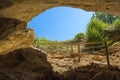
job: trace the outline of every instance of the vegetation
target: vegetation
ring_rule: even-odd
[[[49,41],[45,38],[46,37],[40,38],[37,34],[34,39],[33,45],[37,47],[40,47],[40,43],[47,42]]]
[[[91,19],[86,28],[87,28],[86,31],[86,42],[102,42],[104,39],[104,31],[107,26],[106,24],[98,19]]]
[[[59,43],[59,41],[52,41],[47,39],[47,38],[44,37],[40,38],[37,34],[35,37],[32,45],[37,48],[39,48],[45,50],[56,50],[61,49],[61,46],[59,45],[54,44],[55,43]],[[51,43],[53,44],[49,44],[50,43]]]
[[[95,12],[92,17],[92,18],[96,18],[102,21],[107,24],[112,24],[114,20],[115,21],[116,19],[120,19],[118,16],[114,16],[106,13],[100,12]]]
[[[106,29],[110,30],[112,29],[116,29],[120,28],[120,18],[116,16],[113,16],[109,14],[100,12],[95,12],[89,22],[86,27],[86,31],[85,34],[80,32],[81,33],[76,34],[74,38],[72,40],[68,40],[64,42],[71,43],[86,42],[103,42],[105,37],[105,35],[104,37]],[[57,41],[52,41],[45,38],[46,37],[41,38],[37,35],[34,40],[33,45],[39,48],[40,46],[41,48],[41,43],[55,43],[53,42],[57,43],[55,42],[60,43]],[[57,46],[56,45],[52,46],[50,45],[46,45],[44,44],[48,49],[48,47],[52,48],[53,46],[54,50],[56,46],[57,49]],[[108,43],[111,45],[111,43],[113,43],[110,39]],[[87,48],[89,46],[90,48],[90,45],[86,45]],[[92,47],[95,46],[97,45],[92,45]],[[102,45],[104,44],[100,44],[98,45]]]
[[[77,34],[76,34],[74,38],[72,38],[74,39],[70,41],[74,43],[80,42],[83,42],[85,40],[85,36],[83,32],[82,34],[81,32]]]
[[[95,12],[92,17],[88,24],[87,24],[86,28],[86,32],[85,33],[87,34],[81,35],[84,33],[78,33],[73,40],[75,42],[80,42],[82,41],[78,39],[84,38],[84,41],[89,42],[99,42],[104,41],[104,36],[105,30],[109,28],[109,29],[113,29],[120,28],[120,18],[116,16],[113,16],[109,14],[100,12]]]
[[[87,34],[81,35],[84,33],[78,33],[73,40],[73,42],[81,42],[81,40],[88,42],[103,42],[105,38],[105,35],[106,29],[113,30],[111,29],[116,29],[120,28],[120,18],[116,16],[113,16],[109,14],[100,12],[95,12],[92,17],[88,24],[87,24],[86,28],[86,32],[85,33]],[[111,45],[113,42],[114,41],[108,40],[108,45]],[[103,44],[100,44],[96,45],[92,45],[92,48],[94,46],[99,46],[97,45],[103,46]],[[91,45],[86,45],[86,47],[90,47]]]
[[[113,27],[116,29],[120,28],[120,19],[116,19],[113,23]]]

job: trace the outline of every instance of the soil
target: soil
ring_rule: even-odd
[[[102,55],[106,52],[104,51],[105,50],[97,52],[100,54],[89,54],[81,53],[80,58],[80,63],[78,60],[78,56],[74,56],[74,57],[58,54],[57,54],[53,56],[53,54],[47,53],[38,49],[32,48],[19,49],[11,52],[9,54],[0,56],[0,80],[120,80],[120,47],[120,43],[118,43],[113,46],[109,47],[109,50],[113,51],[110,55],[110,60],[111,66],[108,67],[106,61],[106,56],[104,55]]]

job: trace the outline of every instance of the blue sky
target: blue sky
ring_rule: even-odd
[[[83,10],[75,8],[67,7],[54,7],[56,8],[52,8],[47,10],[35,17],[29,22],[27,27],[34,29],[35,35],[39,35],[41,37],[45,37],[50,40],[55,40],[62,41],[72,39],[77,33],[81,32],[85,32],[85,28],[87,24],[92,16],[93,12],[87,12]]]

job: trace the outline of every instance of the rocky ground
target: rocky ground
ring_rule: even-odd
[[[78,61],[78,57],[71,58],[70,56],[68,57],[58,54],[60,55],[53,55],[39,50],[34,48],[28,48],[16,50],[6,55],[1,55],[0,58],[0,80],[120,80],[120,64],[119,60],[120,56],[120,43],[117,43],[110,47],[109,46],[110,58],[111,66],[109,67],[107,66],[106,59],[104,54],[104,50],[99,52],[101,54],[81,54],[80,61],[79,63]]]

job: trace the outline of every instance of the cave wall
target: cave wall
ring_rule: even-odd
[[[88,11],[99,11],[109,13],[115,15],[120,16],[120,0],[0,0],[0,17],[6,17],[19,19],[19,20],[28,22],[30,20],[35,16],[44,11],[50,8],[58,6],[68,6],[76,8],[80,8]]]
[[[13,50],[21,48],[25,48],[32,44],[32,42],[34,38],[34,33],[32,29],[27,29],[26,26],[27,25],[26,22],[11,18],[1,17],[0,20],[0,54],[2,54],[2,55],[7,53]]]
[[[0,54],[4,54],[17,48],[26,47],[30,45],[32,43],[34,35],[33,34],[33,30],[29,29],[26,28],[26,26],[27,22],[31,20],[34,17],[40,13],[41,13],[46,10],[50,8],[52,8],[58,6],[67,6],[76,8],[80,8],[89,11],[99,11],[104,12],[118,16],[120,16],[120,0],[0,0]]]

